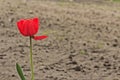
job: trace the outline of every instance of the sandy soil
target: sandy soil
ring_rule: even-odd
[[[0,80],[20,80],[15,68],[15,64],[18,62],[22,67],[26,76],[27,80],[30,80],[29,54],[29,38],[22,36],[19,32],[16,25],[17,21],[22,18],[26,18],[39,17],[41,23],[41,27],[37,35],[45,34],[49,36],[49,38],[45,40],[39,41],[33,41],[34,62],[35,66],[35,80],[120,80],[120,9],[120,5],[115,3],[100,1],[99,5],[95,0],[89,3],[82,2],[82,0],[75,2],[53,1],[28,0],[25,4],[24,1],[18,0],[0,0],[0,38]]]

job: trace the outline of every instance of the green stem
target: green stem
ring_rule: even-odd
[[[30,37],[30,62],[31,68],[30,66],[31,70],[31,80],[34,80],[34,72],[33,65],[32,52],[32,37]]]

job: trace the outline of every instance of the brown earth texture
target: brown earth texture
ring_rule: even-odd
[[[47,39],[39,41],[33,41],[33,52],[34,68],[35,80],[120,80],[120,3],[110,2],[113,0],[0,0],[0,80],[20,80],[16,70],[16,63],[19,63],[23,69],[26,80],[31,80],[30,78],[31,76],[29,56],[29,37],[25,37],[20,34],[17,28],[16,23],[19,19],[38,17],[40,21],[40,27],[39,32],[35,35],[46,35],[50,36]]]

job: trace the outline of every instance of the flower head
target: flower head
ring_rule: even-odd
[[[23,36],[30,36],[34,39],[36,40],[40,40],[48,37],[44,35],[40,36],[33,36],[38,32],[39,26],[39,22],[38,18],[34,18],[32,19],[22,19],[17,22],[17,25],[20,32]]]

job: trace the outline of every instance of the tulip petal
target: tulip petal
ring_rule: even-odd
[[[28,20],[28,32],[29,36],[32,36],[37,33],[34,27],[34,24],[32,20]]]
[[[41,40],[47,38],[48,36],[43,35],[41,36],[34,36],[33,39],[36,40]]]
[[[29,30],[29,25],[28,27],[29,23],[29,20],[25,20],[23,24],[24,28],[23,31],[27,37],[28,36],[30,35]]]
[[[38,18],[34,18],[33,21],[34,25],[34,29],[35,29],[37,33],[40,25],[39,24],[39,19]]]
[[[22,34],[25,36],[26,36],[26,34],[24,30],[24,24],[25,20],[21,20],[17,22],[17,25],[20,32]]]

